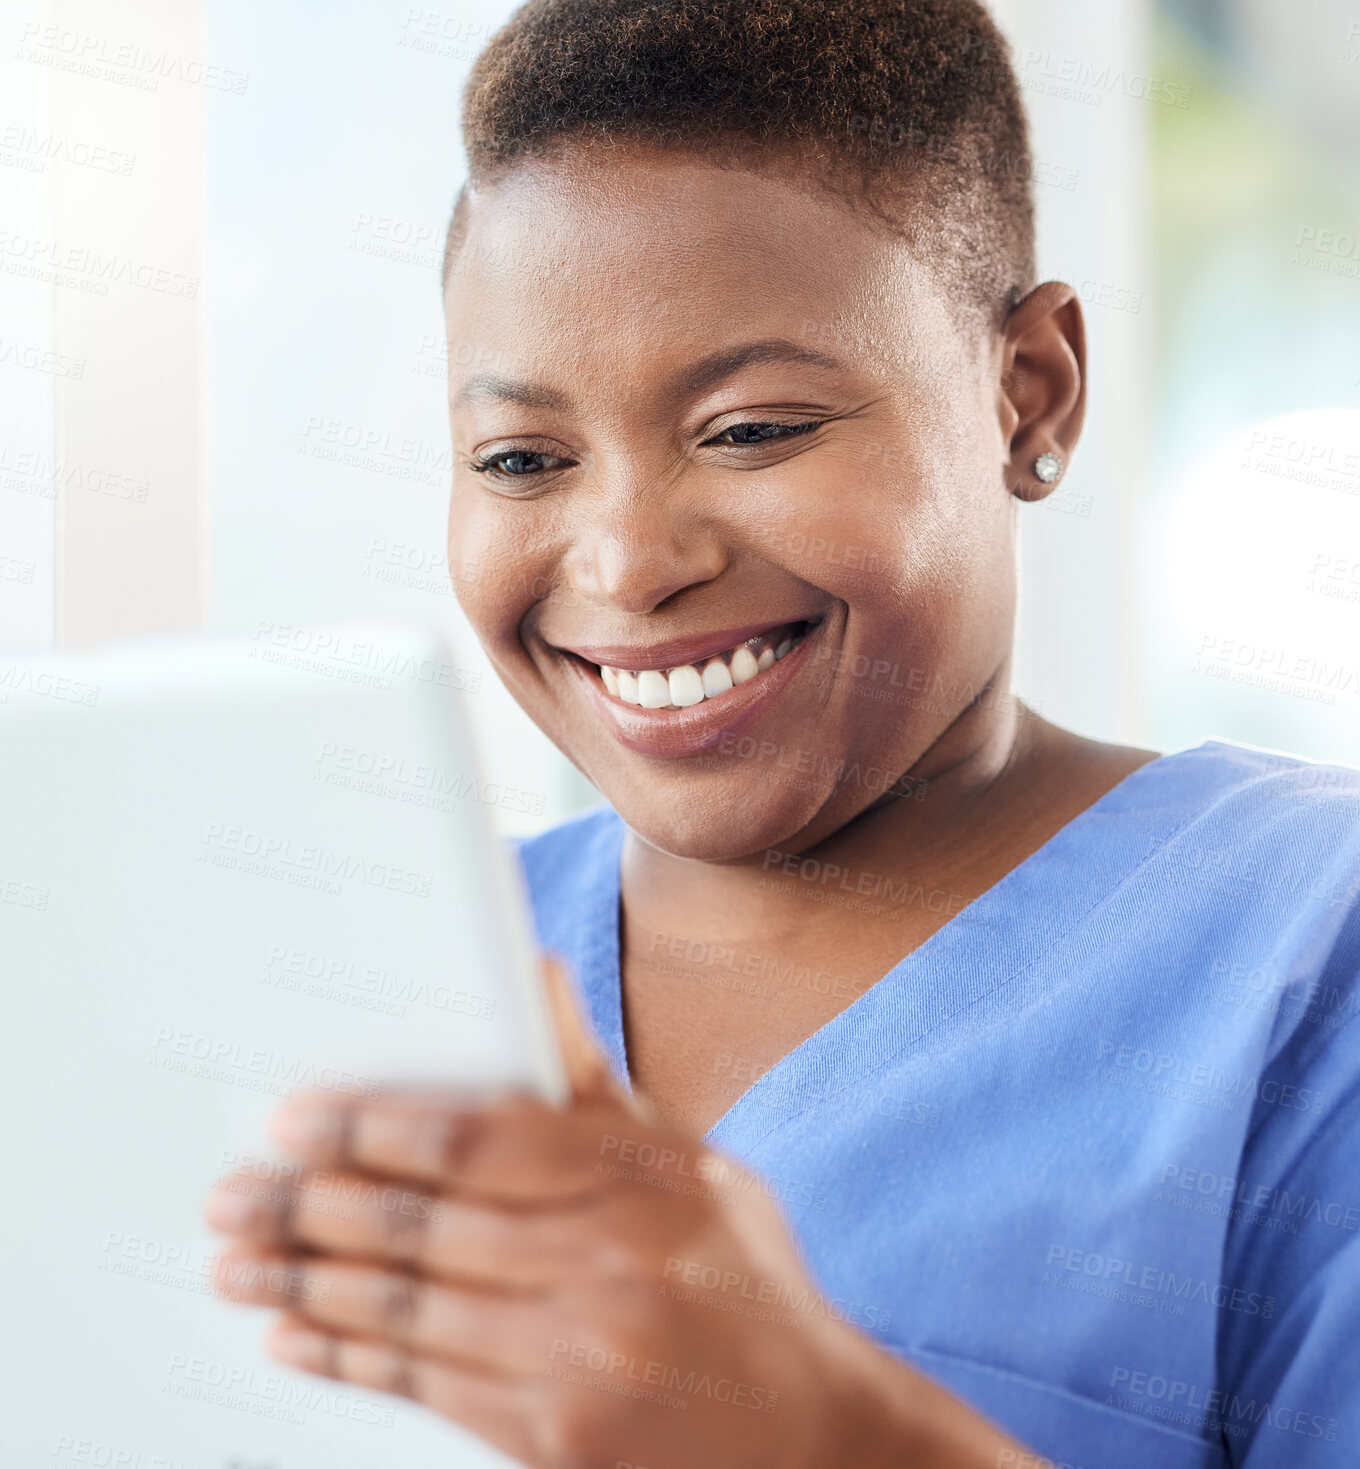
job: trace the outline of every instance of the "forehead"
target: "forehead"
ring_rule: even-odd
[[[468,198],[463,239],[451,261],[446,291],[451,341],[496,338],[516,356],[549,343],[580,358],[618,352],[626,340],[638,354],[663,342],[673,352],[705,351],[734,338],[786,337],[825,347],[834,343],[910,356],[922,337],[948,324],[939,284],[902,239],[822,188],[778,171],[721,166],[696,155],[655,149],[570,149],[550,159],[522,164]]]

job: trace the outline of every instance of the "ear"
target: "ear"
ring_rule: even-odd
[[[1066,471],[1081,433],[1085,406],[1085,329],[1080,303],[1071,286],[1049,281],[1034,290],[1012,310],[1003,329],[1001,394],[999,404],[1003,440],[1008,449],[1004,470],[1008,491],[1023,501],[1038,501],[1052,492],[1058,482],[1046,483],[1034,472],[1035,461],[1045,454],[1056,454]]]

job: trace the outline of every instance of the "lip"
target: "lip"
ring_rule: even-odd
[[[794,616],[646,645],[557,645],[559,651],[571,653],[591,663],[634,672],[649,670],[663,671],[689,664],[698,663],[709,657],[729,651],[753,638],[787,624],[800,621],[814,623],[820,619],[815,615],[803,617]]]
[[[764,673],[718,697],[681,709],[648,710],[613,699],[604,688],[599,674],[571,656],[564,660],[584,685],[587,697],[594,701],[611,733],[627,748],[641,755],[662,759],[682,759],[711,749],[725,736],[738,735],[760,720],[788,685],[807,656],[807,650],[825,625],[825,618],[812,627],[793,650]],[[780,623],[770,623],[736,636],[737,643]],[[711,650],[719,652],[732,645],[722,642]]]

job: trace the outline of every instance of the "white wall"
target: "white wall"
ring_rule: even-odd
[[[56,165],[43,154],[43,140],[52,135],[51,71],[29,61],[15,41],[28,24],[43,23],[52,6],[33,2],[17,16],[13,33],[0,48],[0,217],[0,645],[49,646],[55,638],[56,508],[46,469],[55,451],[56,370],[81,370],[76,362],[62,362],[56,351],[55,284],[43,279],[30,242],[51,238]]]
[[[1022,507],[1021,609],[1017,640],[1016,687],[1044,716],[1094,737],[1137,743],[1148,738],[1134,671],[1136,630],[1132,568],[1135,508],[1146,468],[1153,318],[1146,169],[1149,108],[1174,104],[1152,99],[1173,95],[1148,62],[1149,3],[1142,0],[996,0],[992,7],[1012,46],[1032,129],[1040,277],[1070,282],[1081,295],[1088,333],[1088,410],[1083,440],[1058,492],[1046,502]]]
[[[125,0],[112,9],[96,0],[52,0],[16,8],[5,51],[0,122],[0,302],[4,307],[0,375],[0,638],[19,645],[82,644],[113,637],[194,627],[201,623],[206,555],[200,482],[198,289],[201,222],[203,46],[197,5],[170,0]],[[37,567],[19,586],[5,575],[7,554]]]

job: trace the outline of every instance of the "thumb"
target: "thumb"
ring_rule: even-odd
[[[606,1100],[617,1103],[621,1102],[634,1111],[633,1100],[617,1081],[587,1019],[583,1015],[567,973],[561,962],[554,957],[543,957],[543,969],[572,1096],[576,1100]]]

